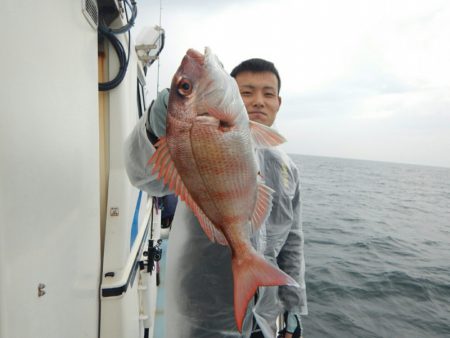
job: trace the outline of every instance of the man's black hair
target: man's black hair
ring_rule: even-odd
[[[278,93],[280,92],[281,84],[281,80],[278,71],[273,63],[259,58],[253,58],[244,61],[234,68],[230,74],[234,79],[239,74],[243,72],[251,72],[255,73],[264,72],[269,72],[273,73],[276,77],[278,81]]]

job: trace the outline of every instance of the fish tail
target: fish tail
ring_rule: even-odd
[[[234,283],[234,310],[235,318],[238,330],[242,332],[243,321],[247,310],[248,303],[255,293],[258,287],[263,286],[272,286],[281,285],[298,286],[294,279],[267,261],[260,255],[256,251],[252,249],[249,255],[244,257],[233,256],[232,261],[232,267]]]

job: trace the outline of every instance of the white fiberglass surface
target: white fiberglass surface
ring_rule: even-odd
[[[0,94],[2,105],[0,131],[0,305],[0,338],[39,337],[96,337],[98,329],[98,290],[100,270],[99,209],[98,99],[97,88],[97,35],[82,16],[79,2],[45,1],[24,5],[15,1],[7,1],[4,25],[12,30],[2,41],[2,61],[0,67],[2,76]]]

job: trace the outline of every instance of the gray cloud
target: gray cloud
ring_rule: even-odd
[[[163,10],[187,11],[206,12],[211,13],[222,10],[229,7],[233,5],[247,5],[258,2],[255,0],[239,0],[217,1],[193,0],[188,1],[184,0],[172,0],[168,1],[162,1],[162,6]]]

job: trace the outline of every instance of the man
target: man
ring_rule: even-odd
[[[273,207],[266,226],[252,241],[257,250],[264,253],[266,257],[294,278],[301,288],[287,287],[261,287],[255,300],[250,302],[241,333],[237,331],[233,313],[233,287],[231,267],[231,256],[229,248],[211,242],[203,232],[194,215],[182,201],[178,204],[173,223],[168,246],[166,284],[166,337],[207,338],[237,338],[260,337],[273,338],[276,333],[275,321],[278,314],[287,312],[287,330],[283,337],[290,338],[295,330],[299,331],[301,314],[306,314],[306,299],[304,277],[303,240],[300,217],[300,196],[298,170],[289,158],[279,149],[258,150],[258,157],[261,173],[267,185],[275,190]],[[144,115],[128,138],[125,145],[125,158],[128,175],[134,185],[154,196],[161,196],[169,193],[168,188],[152,174],[147,164],[155,149],[150,141],[165,135],[165,122],[167,110],[168,91],[164,90],[158,96],[150,111]],[[273,124],[281,103],[279,95],[280,81],[278,73],[272,63],[259,59],[253,59],[242,63],[231,73],[238,83],[241,95],[248,111],[250,119],[269,126]]]
[[[303,236],[300,215],[300,189],[298,169],[286,154],[277,148],[258,149],[258,156],[262,174],[266,184],[275,190],[272,210],[266,225],[266,247],[264,253],[267,259],[278,265],[285,272],[294,278],[299,284],[301,288],[295,288],[283,286],[279,287],[261,288],[258,294],[255,307],[256,313],[257,331],[252,334],[252,338],[265,337],[272,337],[275,329],[275,321],[278,314],[285,312],[287,326],[283,333],[285,338],[290,338],[294,332],[298,338],[301,334],[301,325],[300,314],[307,314],[307,308],[304,275]],[[250,119],[268,126],[272,126],[275,120],[281,104],[281,99],[279,95],[281,83],[279,74],[273,63],[260,59],[250,59],[235,67],[231,74],[236,80]]]

